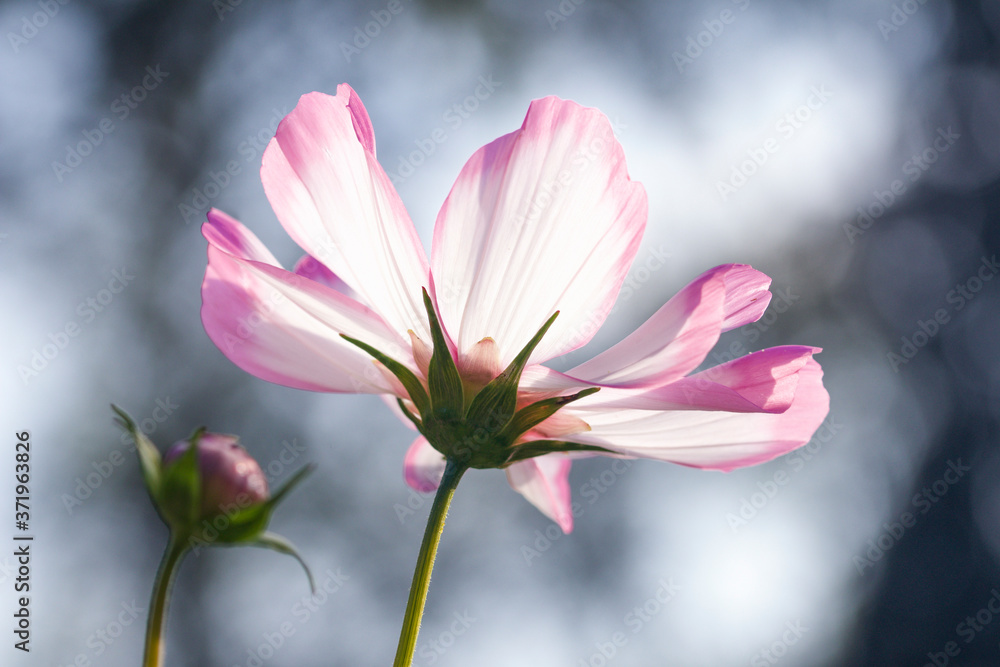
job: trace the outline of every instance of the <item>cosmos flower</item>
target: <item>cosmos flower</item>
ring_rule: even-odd
[[[646,193],[627,173],[623,152],[604,114],[555,97],[532,101],[521,128],[480,148],[464,166],[437,216],[429,261],[404,206],[376,157],[373,125],[357,94],[344,83],[335,95],[308,93],[282,122],[264,154],[261,175],[266,194],[283,228],[307,254],[289,272],[241,222],[213,209],[202,231],[209,242],[202,311],[205,330],[224,354],[239,367],[269,382],[312,391],[381,394],[407,425],[421,431],[404,458],[405,480],[420,492],[435,489],[450,457],[469,467],[504,467],[511,485],[566,531],[573,529],[568,478],[572,459],[580,456],[646,457],[705,469],[728,470],[768,461],[806,443],[827,414],[829,401],[813,346],[785,346],[766,349],[696,373],[722,333],[760,319],[770,301],[770,278],[746,265],[717,266],[698,276],[622,342],[562,373],[542,364],[585,345],[608,316],[640,244],[647,217]]]

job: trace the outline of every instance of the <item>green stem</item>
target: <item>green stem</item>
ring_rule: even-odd
[[[394,667],[410,667],[413,657],[426,600],[428,588],[436,554],[450,503],[459,482],[466,469],[465,465],[448,460],[429,515],[411,585],[409,596],[394,663]]]
[[[176,539],[173,532],[157,572],[152,595],[145,642],[145,654],[142,667],[161,667],[163,655],[163,644],[162,637],[172,583],[179,564],[187,549],[183,539]]]

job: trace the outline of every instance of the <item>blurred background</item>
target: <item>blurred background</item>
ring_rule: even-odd
[[[1000,665],[1000,480],[998,352],[1000,213],[1000,2],[931,0],[605,2],[601,0],[282,2],[227,0],[178,2],[40,0],[0,3],[0,244],[3,435],[0,499],[13,498],[13,433],[29,429],[32,441],[32,653],[12,649],[13,547],[0,547],[2,664],[131,666],[139,663],[149,592],[166,535],[142,487],[135,455],[112,422],[108,403],[123,405],[162,448],[201,425],[239,435],[276,485],[309,461],[320,468],[277,512],[271,527],[296,542],[325,589],[313,600],[294,560],[256,549],[208,549],[182,564],[168,626],[167,662],[173,666],[385,665],[391,662],[429,501],[402,483],[402,457],[412,437],[378,398],[313,394],[270,385],[234,367],[208,339],[198,319],[206,246],[198,227],[212,205],[247,223],[287,267],[301,255],[269,209],[258,176],[261,150],[301,94],[349,82],[363,98],[374,124],[381,159],[427,245],[436,213],[461,166],[477,147],[519,126],[530,99],[553,94],[602,109],[612,120],[633,177],[649,191],[650,217],[642,248],[614,312],[591,344],[560,364],[562,369],[620,340],[698,273],[721,262],[749,263],[773,277],[774,301],[760,323],[726,334],[709,363],[777,344],[817,344],[832,400],[830,417],[806,449],[755,468],[722,475],[643,460],[624,468],[596,458],[575,464],[570,481],[580,512],[568,537],[510,489],[500,471],[472,471],[463,482],[445,531],[415,665],[641,665]]]

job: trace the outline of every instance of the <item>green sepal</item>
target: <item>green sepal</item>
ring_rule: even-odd
[[[201,517],[198,528],[192,532],[193,537],[206,543],[233,544],[246,543],[255,539],[265,531],[270,520],[273,509],[269,502],[265,501],[239,509],[234,512],[228,512],[212,517]],[[225,517],[225,524],[221,529],[217,527],[220,517]]]
[[[560,312],[556,311],[545,323],[503,372],[486,385],[474,398],[467,412],[466,419],[473,429],[480,428],[495,432],[500,429],[495,425],[506,425],[514,415],[516,409],[517,393],[520,377],[530,356]]]
[[[315,594],[317,590],[314,578],[309,567],[291,542],[282,536],[271,532],[265,532],[250,544],[250,546],[257,546],[270,549],[291,556],[297,560],[305,572],[309,582],[311,593]]]
[[[591,387],[572,395],[556,397],[540,400],[525,407],[518,411],[503,429],[499,436],[501,440],[512,442],[518,437],[557,412],[563,406],[584,397],[596,393],[601,387]]]
[[[310,463],[298,471],[277,491],[266,501],[225,513],[226,525],[219,529],[215,517],[201,517],[197,530],[193,531],[194,536],[207,543],[215,542],[223,544],[249,543],[259,538],[266,530],[276,505],[316,467]]]
[[[432,303],[426,289],[423,289],[423,298],[429,321],[433,344],[433,350],[428,369],[428,387],[435,416],[445,421],[456,421],[462,418],[464,406],[463,384],[454,359],[451,354]]]
[[[204,429],[197,429],[189,440],[190,446],[175,460],[162,468],[161,486],[157,506],[164,519],[173,527],[179,530],[186,531],[196,524],[201,517],[201,478],[198,457],[198,444]]]
[[[306,465],[290,477],[277,491],[273,493],[271,497],[267,502],[274,506],[281,501],[291,490],[299,484],[310,474],[316,469],[316,465],[312,463]]]
[[[414,425],[419,432],[422,428],[422,422],[416,418],[409,410],[402,400],[402,399],[397,398],[397,402],[400,409],[403,413]]]
[[[130,435],[136,445],[136,449],[140,462],[141,471],[148,491],[156,506],[159,502],[162,482],[162,458],[158,450],[145,434],[139,429],[134,421],[127,412],[112,403],[111,407],[118,417],[116,423]]]
[[[504,467],[516,462],[556,452],[592,452],[604,454],[615,454],[615,452],[596,445],[589,445],[570,442],[549,440],[537,440],[521,444],[514,447],[510,456],[503,466]]]
[[[412,401],[420,413],[422,417],[426,417],[430,410],[430,401],[419,379],[409,368],[367,344],[344,334],[340,334],[342,338],[362,349],[384,365],[391,372],[396,376],[408,393]]]

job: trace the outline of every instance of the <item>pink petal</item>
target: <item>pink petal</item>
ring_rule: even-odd
[[[638,248],[648,212],[643,186],[628,179],[623,152],[606,117],[598,111],[552,97],[532,102],[521,128],[479,149],[464,166],[437,218],[432,249],[432,268],[435,298],[444,324],[462,356],[484,338],[493,337],[499,348],[501,365],[505,367],[556,310],[561,313],[532,356],[534,363],[569,352],[589,341],[610,310]]]
[[[356,296],[353,290],[321,262],[310,255],[306,254],[294,265],[293,272],[303,277],[331,288],[356,300]]]
[[[418,436],[411,445],[406,454],[404,461],[404,478],[409,486],[420,493],[427,493],[437,489],[443,476],[446,465],[445,457],[430,445],[429,441],[422,436]]]
[[[374,134],[366,110],[354,90],[342,83],[335,97],[316,92],[302,96],[294,110],[282,121],[264,153],[261,177],[268,198],[283,227],[302,248],[319,260],[348,285],[400,335],[412,328],[423,335],[426,318],[420,288],[429,286],[427,259],[405,208],[375,156]]]
[[[428,374],[430,360],[433,354],[433,350],[431,346],[417,335],[412,329],[408,331],[410,339],[414,360],[423,377],[426,378]]]
[[[770,278],[746,265],[729,265],[716,267],[704,273],[686,286],[634,332],[618,344],[567,372],[571,376],[602,385],[637,388],[663,385],[683,377],[700,365],[717,341],[720,333],[759,318],[769,302],[770,294],[767,290]]]
[[[484,386],[498,376],[504,369],[501,363],[499,348],[493,338],[484,338],[469,349],[458,361],[458,365],[462,378],[467,382],[477,386]]]
[[[722,331],[725,332],[756,321],[763,315],[770,302],[772,296],[768,289],[772,278],[748,265],[729,264],[710,269],[706,274],[722,271],[725,277],[726,291]]]
[[[510,485],[549,518],[558,524],[565,534],[573,530],[573,517],[571,505],[571,492],[568,481],[571,459],[561,454],[551,454],[517,462],[507,467],[507,475]]]
[[[799,370],[821,349],[807,346],[780,346],[752,353],[661,387],[650,390],[629,401],[631,407],[650,409],[688,409],[736,412],[757,412],[782,413],[792,405],[798,384]]]
[[[564,411],[560,410],[533,428],[532,433],[537,434],[537,439],[552,439],[561,440],[567,435],[590,430],[589,424],[578,417]]]
[[[797,373],[797,385],[791,406],[780,414],[692,410],[663,410],[629,409],[622,400],[618,405],[598,404],[598,397],[605,390],[562,409],[590,423],[591,431],[570,435],[565,440],[604,447],[619,454],[657,459],[695,467],[727,471],[768,461],[805,444],[819,427],[829,411],[829,396],[822,383],[822,368],[811,357]]]
[[[259,240],[239,222],[219,211],[212,210],[201,230],[208,241],[208,264],[202,288],[202,321],[209,336],[224,354],[239,367],[263,379],[290,387],[316,391],[370,393],[382,393],[392,390],[369,355],[342,339],[338,334],[345,333],[405,361],[408,346],[372,311],[334,290],[282,269]]]

